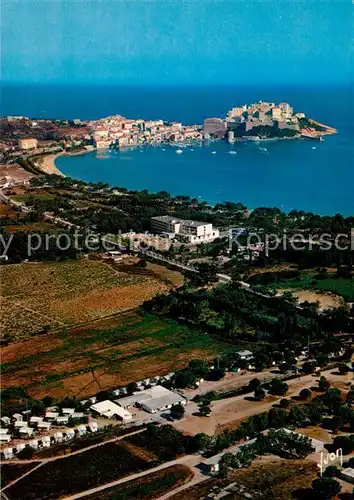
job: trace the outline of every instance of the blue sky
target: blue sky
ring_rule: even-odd
[[[353,81],[354,21],[354,5],[351,0],[257,0],[218,0],[161,1],[143,0],[4,0],[1,17],[2,39],[2,81],[88,83],[165,84],[270,83],[345,82]]]

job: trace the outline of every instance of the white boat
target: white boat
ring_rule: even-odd
[[[316,146],[313,146],[312,149],[315,150],[316,148]]]
[[[237,152],[235,151],[229,151],[229,154],[232,155],[237,155]]]
[[[184,152],[180,149],[177,149],[176,152],[177,154],[181,154]]]
[[[211,154],[215,155],[216,153],[216,151],[212,151]]]

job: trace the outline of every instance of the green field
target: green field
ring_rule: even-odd
[[[346,302],[354,302],[354,277],[351,279],[339,278],[334,275],[331,278],[331,275],[324,279],[314,281],[315,273],[303,273],[299,279],[293,279],[280,281],[270,285],[272,288],[279,289],[309,290],[316,290],[324,292],[330,292],[342,296]]]
[[[143,316],[133,311],[116,317],[100,321],[91,325],[60,331],[3,348],[2,359],[2,387],[22,385],[33,397],[42,397],[47,394],[57,397],[72,395],[83,397],[94,394],[100,390],[108,388],[115,388],[121,385],[160,374],[165,374],[178,368],[185,367],[191,358],[203,358],[212,359],[219,354],[235,349],[232,345],[213,338],[199,330],[192,330],[171,320],[164,320],[151,315]]]

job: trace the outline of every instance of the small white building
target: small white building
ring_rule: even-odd
[[[87,433],[87,429],[85,425],[81,424],[83,425],[79,425],[76,429],[80,437],[81,436],[82,436],[86,434]]]
[[[59,425],[64,425],[68,424],[69,419],[69,415],[64,415],[66,416],[61,416],[57,417],[56,422]]]
[[[75,412],[75,408],[62,408],[62,413],[65,414],[73,414]]]
[[[5,459],[10,459],[14,457],[14,452],[13,448],[6,448],[2,450],[3,454]]]
[[[0,443],[8,443],[10,442],[12,438],[11,439],[11,435],[7,434],[0,434]]]
[[[27,427],[28,425],[28,423],[24,421],[16,421],[14,422],[14,426],[17,430],[18,428]]]
[[[64,435],[64,439],[66,440],[70,440],[75,438],[75,433],[74,429],[67,429],[66,431],[65,429]]]
[[[42,421],[43,422],[38,422],[37,425],[37,429],[44,430],[48,430],[50,429],[52,424],[50,423],[52,422],[48,422]]]
[[[22,443],[18,443],[20,444],[17,444],[15,449],[16,451],[16,453],[18,453],[22,451],[26,448],[26,444]]]
[[[74,412],[70,414],[70,417],[73,418],[83,418],[85,417],[85,413],[81,412]]]
[[[97,432],[99,430],[99,426],[98,426],[97,422],[93,421],[88,424],[89,430],[92,432]]]
[[[9,430],[10,429],[0,428],[0,435],[3,435],[8,434]]]
[[[12,415],[12,418],[16,420],[17,421],[23,421],[23,415],[19,413],[16,413]]]
[[[245,360],[249,360],[253,359],[253,353],[251,351],[247,350],[241,350],[236,353],[241,359]]]
[[[6,416],[2,416],[4,417],[1,417],[0,421],[1,419],[1,422],[5,425],[10,425],[11,421],[12,420],[8,417]]]
[[[33,417],[30,417],[30,424],[38,424],[39,422],[43,422],[44,417],[35,416],[31,416]]]
[[[48,420],[56,420],[58,418],[59,414],[58,412],[50,411],[46,411],[45,416]]]
[[[41,439],[43,449],[44,448],[49,448],[51,445],[51,440],[50,436],[43,436]]]
[[[21,436],[28,437],[32,436],[34,432],[34,429],[30,427],[21,427],[19,430]]]
[[[30,440],[28,444],[32,449],[37,450],[39,446],[38,440]]]
[[[63,441],[63,437],[64,437],[62,432],[55,432],[53,436],[56,443],[61,443]]]
[[[127,411],[110,400],[106,400],[95,404],[89,408],[95,413],[106,418],[112,418],[120,420],[124,423],[130,422],[132,419],[132,415]]]

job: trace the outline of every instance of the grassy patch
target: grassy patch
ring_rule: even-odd
[[[315,290],[334,293],[343,297],[346,302],[354,302],[354,279],[339,278],[334,274],[329,274],[327,278],[323,279],[315,279],[315,273],[302,273],[299,279],[291,279],[277,282],[271,285],[272,287],[277,289],[281,288],[299,290]]]

